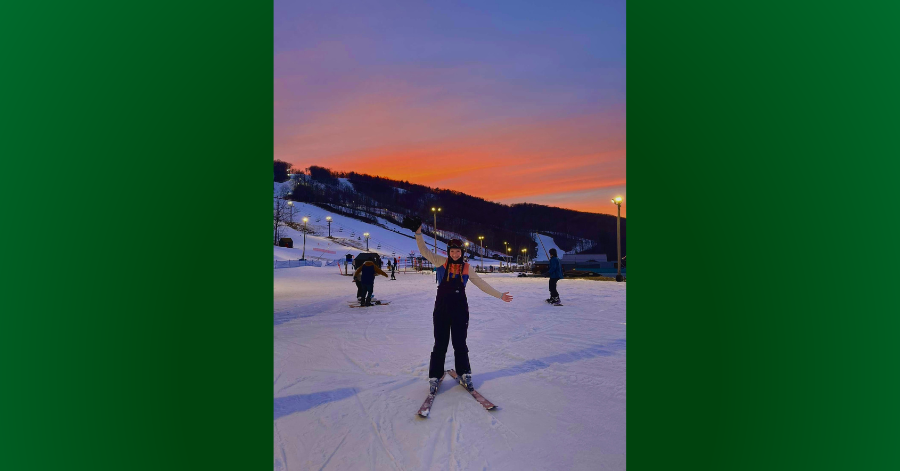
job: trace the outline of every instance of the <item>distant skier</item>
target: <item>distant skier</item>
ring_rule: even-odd
[[[509,303],[513,298],[508,292],[500,293],[478,276],[463,259],[463,243],[457,239],[452,239],[447,246],[449,258],[435,254],[427,248],[421,232],[421,221],[416,218],[411,218],[410,224],[404,227],[415,227],[416,239],[420,253],[436,267],[436,276],[439,283],[433,312],[433,330],[435,342],[430,360],[429,377],[430,393],[435,395],[440,379],[444,374],[444,362],[451,335],[455,358],[455,369],[463,385],[469,390],[473,390],[471,370],[466,342],[469,312],[465,288],[469,280],[483,292]]]
[[[363,263],[363,265],[358,268],[354,274],[354,278],[359,280],[359,284],[363,291],[362,299],[360,303],[363,306],[372,306],[372,298],[374,286],[374,280],[376,273],[386,277],[387,279],[387,274],[383,271],[370,260]]]
[[[396,264],[391,264],[389,260],[388,265],[389,263],[390,274],[391,272],[390,280],[396,280],[395,276]]]
[[[560,260],[557,256],[557,251],[554,247],[549,250],[550,257],[548,274],[550,279],[549,283],[550,299],[546,300],[549,303],[556,305],[561,305],[561,302],[559,294],[557,290],[557,284],[560,279],[564,278],[564,276]]]

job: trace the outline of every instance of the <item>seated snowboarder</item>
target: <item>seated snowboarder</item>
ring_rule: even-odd
[[[435,394],[439,380],[444,374],[444,364],[448,343],[451,338],[455,357],[455,367],[460,383],[470,391],[474,389],[466,342],[469,312],[465,288],[469,280],[483,292],[509,303],[514,298],[507,293],[501,293],[493,288],[477,275],[463,259],[463,242],[455,238],[447,244],[448,257],[443,257],[432,252],[427,248],[421,232],[421,223],[415,231],[420,253],[436,267],[436,276],[439,283],[433,312],[433,330],[435,342],[430,360],[429,376],[430,394]]]
[[[359,284],[363,290],[363,299],[360,304],[363,306],[372,306],[372,299],[375,274],[379,274],[387,278],[389,276],[370,260],[359,267],[354,274],[354,278],[359,278]]]

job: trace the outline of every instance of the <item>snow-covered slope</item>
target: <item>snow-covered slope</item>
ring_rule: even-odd
[[[304,216],[309,217],[308,228],[314,232],[307,235],[307,258],[320,259],[337,259],[349,253],[355,255],[365,250],[366,244],[364,233],[369,232],[369,251],[378,253],[384,256],[400,257],[419,252],[411,231],[396,225],[383,218],[377,218],[381,227],[335,213],[327,209],[310,204],[295,202],[294,207],[293,223],[301,223]],[[294,241],[295,249],[275,250],[275,260],[299,259],[302,255],[302,231],[286,228],[282,228],[283,237],[291,237]],[[565,253],[556,244],[552,236],[544,234],[536,234],[534,240],[537,247],[537,253],[529,253],[529,259],[548,261],[547,254],[551,248],[556,248],[561,257]],[[274,190],[276,195],[291,189],[295,182],[274,183]],[[446,256],[446,243],[437,240],[437,252]],[[331,234],[336,240],[328,240],[327,216],[332,216]],[[449,238],[454,237],[465,240],[464,236],[449,232],[441,232],[442,236]],[[486,256],[503,255],[502,251],[492,250],[488,247]],[[500,265],[499,261],[488,258],[484,260],[484,265]],[[433,251],[434,239],[426,235],[424,240]],[[340,184],[352,188],[352,184],[347,178],[340,178]],[[472,247],[478,247],[478,240],[469,241]],[[431,228],[431,221],[425,220],[426,230]],[[515,260],[517,254],[513,252],[511,259]],[[481,263],[479,256],[473,258]],[[438,230],[442,231],[439,219]]]
[[[385,256],[405,256],[413,252],[418,253],[418,249],[412,232],[382,219],[378,221],[388,227],[381,227],[335,213],[311,204],[295,203],[293,222],[302,222],[302,217],[309,217],[307,227],[311,232],[306,235],[307,258],[337,259],[348,253],[355,255],[361,252],[365,252],[366,244],[364,233],[369,232],[368,248],[370,252],[375,252]],[[283,227],[284,237],[292,237],[295,249],[281,249],[276,247],[275,260],[284,259],[278,256],[299,259],[303,243],[303,231]],[[326,217],[332,216],[331,233],[335,240],[328,240],[328,225]],[[438,240],[438,251],[445,251],[446,244]],[[336,252],[334,253],[314,251],[315,248]],[[432,239],[425,237],[430,247]]]
[[[564,251],[558,247],[551,236],[535,233],[534,239],[537,246],[537,254],[534,259],[537,261],[545,261],[549,260],[549,252],[551,248],[555,248],[559,257],[564,257]]]
[[[384,256],[407,256],[413,251],[418,256],[419,251],[412,231],[398,226],[382,218],[378,218],[379,223],[387,227],[381,227],[335,213],[326,209],[310,204],[295,202],[293,221],[300,224],[304,216],[309,218],[307,226],[311,233],[307,233],[307,259],[324,259],[328,260],[341,258],[348,253],[355,255],[365,250],[366,244],[364,233],[369,232],[369,251],[378,253]],[[302,254],[303,232],[287,227],[281,229],[283,237],[293,238],[295,248],[291,249],[275,247],[275,260],[300,259]],[[331,235],[337,240],[328,240],[327,216],[332,216]],[[446,243],[438,240],[438,253],[446,255]],[[485,259],[484,266],[499,265],[499,260]],[[424,239],[429,248],[433,250],[433,238],[426,235]]]
[[[395,282],[377,276],[374,295],[392,304],[367,308],[348,308],[356,289],[332,267],[304,267],[274,270],[274,470],[459,470],[625,470],[626,460],[626,283],[563,279],[558,285],[564,307],[552,307],[543,301],[548,295],[546,278],[518,278],[512,274],[483,275],[490,285],[515,297],[509,304],[482,293],[470,283],[467,291],[470,309],[468,340],[475,387],[499,408],[486,412],[463,388],[446,378],[427,420],[414,415],[426,396],[428,363],[432,345],[432,311],[436,292],[433,276],[400,272]],[[449,348],[444,368],[453,368],[454,354]]]

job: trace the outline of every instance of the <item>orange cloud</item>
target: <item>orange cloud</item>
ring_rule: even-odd
[[[412,80],[369,79],[357,87],[346,88],[332,100],[317,100],[297,94],[296,82],[287,87],[284,82],[307,80],[299,73],[275,86],[275,157],[302,167],[318,165],[341,171],[354,171],[459,191],[494,201],[525,201],[609,214],[604,202],[597,203],[584,192],[610,191],[619,187],[624,197],[626,144],[624,105],[575,115],[548,112],[544,115],[528,114],[518,116],[514,111],[490,109],[477,100],[443,95],[440,87],[420,86]],[[296,103],[293,107],[284,106],[286,102]],[[307,100],[311,109],[303,109]]]

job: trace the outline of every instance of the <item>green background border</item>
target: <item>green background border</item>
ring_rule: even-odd
[[[6,4],[0,16],[4,60],[3,113],[4,287],[0,348],[0,427],[7,436],[0,440],[0,469],[241,469],[267,469],[271,464],[271,262],[269,224],[272,135],[272,4],[227,1],[211,3],[42,2],[34,5]]]
[[[897,5],[886,2],[848,5],[834,2],[628,2],[629,197],[629,314],[628,465],[631,470],[898,469],[900,462],[896,444],[898,416],[898,311],[893,295],[898,258],[896,229],[897,131]]]

